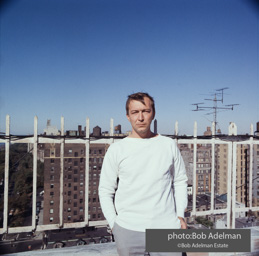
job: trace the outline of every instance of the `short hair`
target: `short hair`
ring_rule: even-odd
[[[155,102],[153,98],[154,97],[151,97],[148,93],[138,92],[136,93],[134,93],[130,95],[128,95],[128,98],[126,102],[126,113],[128,116],[129,112],[129,105],[132,100],[140,101],[141,103],[145,105],[144,97],[145,99],[145,97],[149,98],[151,102],[151,106],[153,110],[154,114],[155,112]]]

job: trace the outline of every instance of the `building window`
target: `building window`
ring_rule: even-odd
[[[77,215],[77,211],[74,211],[74,215]]]
[[[80,212],[83,212],[83,207],[80,207]]]
[[[74,182],[77,182],[77,178],[74,178]]]
[[[77,202],[74,202],[74,207],[77,207]]]
[[[78,157],[78,152],[74,152],[74,156],[77,157]]]
[[[49,221],[52,222],[53,222],[53,217],[50,217]]]
[[[81,197],[83,195],[83,191],[81,189],[80,194]]]
[[[68,183],[68,187],[71,187],[71,183]]]
[[[54,192],[52,190],[50,193],[50,196],[54,196]]]
[[[71,216],[68,216],[67,219],[69,222],[71,220]]]
[[[81,182],[80,185],[80,187],[83,187],[83,184],[85,183]]]
[[[71,191],[68,191],[68,196],[71,196]]]
[[[77,199],[77,194],[74,194],[74,199]]]
[[[68,208],[67,211],[70,212],[71,212],[71,208]]]
[[[51,170],[51,172],[54,172],[54,167],[52,165]]]
[[[52,209],[50,209],[50,214],[53,214],[54,210]]]
[[[78,166],[78,161],[74,161],[74,166]]]
[[[50,205],[53,205],[54,203],[54,201],[52,199],[50,202]]]
[[[53,189],[54,188],[54,184],[50,184],[50,188]]]
[[[83,202],[83,199],[80,199],[80,204],[84,203]]]
[[[74,186],[74,191],[77,191],[77,186]]]
[[[76,169],[74,169],[74,174],[77,174],[78,172],[78,170]]]
[[[55,149],[50,149],[50,157],[54,157],[55,155]]]
[[[68,153],[72,153],[72,149],[70,149],[69,148]]]
[[[54,181],[54,175],[50,175],[50,180],[53,181]]]
[[[51,159],[51,163],[54,164],[55,162],[55,160],[53,159]]]

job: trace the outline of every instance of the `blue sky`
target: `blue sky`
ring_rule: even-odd
[[[125,103],[128,94],[140,91],[149,92],[155,99],[158,124],[158,131],[163,134],[173,134],[175,120],[179,122],[180,134],[192,134],[194,121],[197,121],[200,135],[209,126],[213,116],[203,115],[207,112],[193,112],[192,103],[205,102],[207,106],[212,106],[211,102],[203,100],[214,97],[207,94],[214,93],[217,88],[229,87],[224,98],[224,104],[239,103],[233,111],[226,111],[218,114],[219,127],[226,133],[229,122],[235,122],[238,127],[238,133],[248,133],[251,122],[255,126],[259,118],[259,34],[259,8],[250,0],[124,0],[18,0],[4,5],[1,12],[0,45],[0,132],[5,131],[5,114],[11,115],[11,134],[25,134],[33,133],[33,119],[36,114],[39,120],[39,133],[43,132],[48,118],[59,129],[61,116],[65,117],[65,129],[76,129],[79,124],[85,125],[86,116],[90,118],[91,129],[98,124],[104,130],[109,130],[109,120],[113,117],[115,125],[121,124],[124,132],[131,129],[125,115]]]

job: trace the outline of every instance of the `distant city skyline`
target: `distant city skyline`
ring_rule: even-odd
[[[60,129],[60,118],[64,115],[66,131],[76,129],[78,125],[85,126],[85,119],[89,117],[91,130],[98,125],[105,131],[109,131],[110,118],[114,118],[114,126],[121,124],[123,133],[131,129],[125,115],[125,104],[128,94],[139,91],[149,92],[154,98],[156,103],[156,117],[158,124],[158,132],[164,134],[173,134],[175,122],[179,122],[179,134],[193,134],[194,121],[197,121],[199,134],[203,134],[213,117],[201,112],[193,112],[193,103],[202,102],[219,88],[230,87],[225,92],[224,104],[241,104],[232,110],[218,114],[219,128],[227,134],[229,122],[236,123],[239,134],[249,133],[251,122],[255,128],[259,118],[259,9],[256,1],[244,0],[195,0],[137,0],[126,1],[112,0],[61,0],[20,0],[18,1],[5,1],[1,8],[0,47],[0,132],[5,132],[5,118],[8,113],[11,118],[11,134],[33,134],[33,118],[38,115],[39,125],[38,132],[42,133],[49,118],[52,125]],[[205,103],[212,106],[212,102]]]

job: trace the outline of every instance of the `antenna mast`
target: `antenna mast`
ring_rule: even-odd
[[[232,104],[226,105],[223,107],[218,107],[218,102],[220,102],[223,104],[224,89],[225,90],[229,88],[227,87],[226,87],[219,89],[215,90],[215,93],[211,95],[215,96],[211,99],[205,99],[203,100],[213,101],[213,106],[209,107],[210,106],[200,106],[201,104],[205,104],[203,103],[197,103],[191,104],[196,106],[196,109],[192,110],[194,111],[213,110],[213,112],[211,113],[207,113],[209,116],[209,114],[213,114],[213,120],[215,124],[214,129],[214,133],[216,136],[218,122],[217,121],[217,114],[219,110],[233,110],[235,105],[240,105],[238,104]]]

